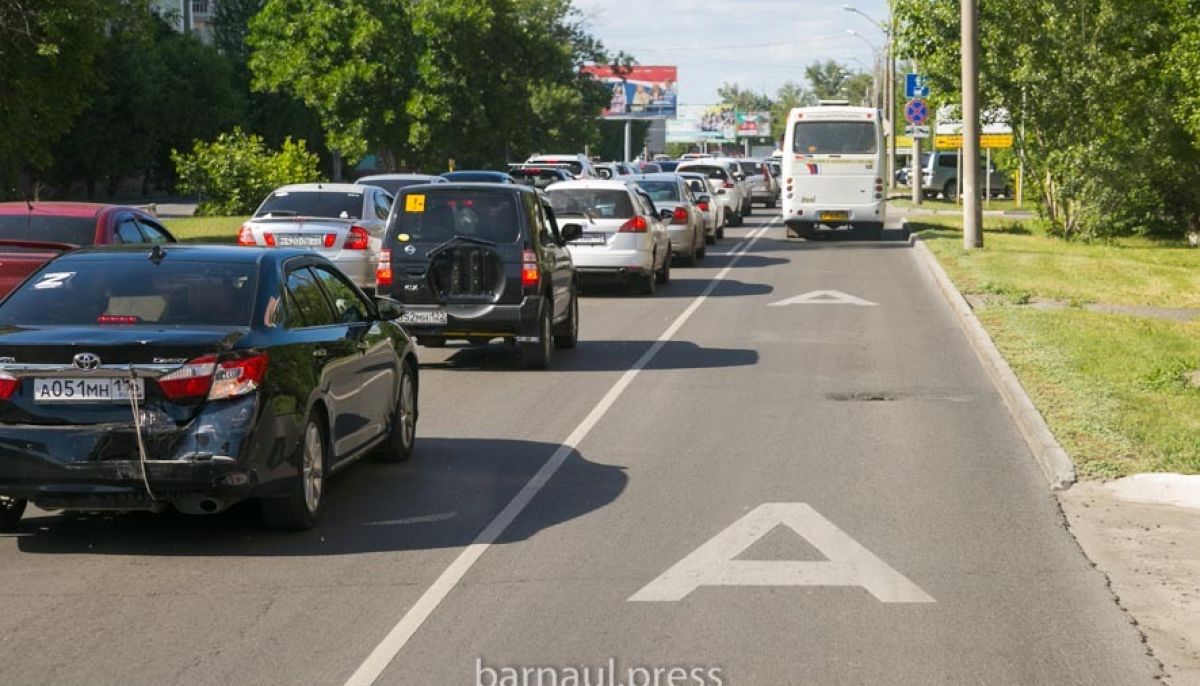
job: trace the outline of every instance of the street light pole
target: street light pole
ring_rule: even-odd
[[[890,175],[888,183],[888,189],[894,183],[896,172],[896,158],[898,129],[895,121],[896,107],[895,79],[896,69],[896,57],[895,34],[896,30],[895,15],[891,10],[889,1],[889,17],[887,23],[877,21],[864,12],[847,3],[841,5],[843,10],[857,14],[863,17],[878,28],[887,37],[886,52],[883,69],[887,71],[883,86],[881,109],[883,104],[887,106],[886,120],[891,128],[888,146],[888,171]]]
[[[980,204],[978,175],[980,168],[980,157],[978,85],[978,45],[979,41],[978,20],[978,0],[961,0],[961,41],[962,45],[961,64],[963,123],[963,177],[964,182],[963,231],[964,250],[970,250],[983,247],[982,221],[982,209]]]

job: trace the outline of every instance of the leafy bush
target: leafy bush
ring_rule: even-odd
[[[191,153],[186,154],[171,150],[179,179],[178,190],[183,193],[200,195],[200,201],[196,214],[204,216],[221,215],[243,215],[251,213],[271,190],[286,184],[319,181],[318,156],[307,151],[304,140],[294,141],[287,137],[279,151],[273,152],[265,148],[261,137],[234,128],[232,132],[221,134],[212,142],[196,141]]]

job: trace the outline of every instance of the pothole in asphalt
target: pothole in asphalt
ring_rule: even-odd
[[[885,402],[894,401],[900,399],[901,394],[884,391],[858,391],[860,392],[838,393],[830,393],[826,395],[827,399],[840,402]]]

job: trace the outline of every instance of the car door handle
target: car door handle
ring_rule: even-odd
[[[328,354],[327,350],[323,348],[317,348],[312,351],[313,357],[320,359],[327,358]]]

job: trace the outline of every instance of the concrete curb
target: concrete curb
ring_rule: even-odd
[[[1065,490],[1076,482],[1075,467],[1070,457],[1058,442],[1008,364],[1004,359],[962,295],[954,285],[934,255],[917,235],[909,235],[909,242],[915,254],[925,265],[957,319],[968,340],[1002,398],[1022,435],[1053,490]]]

